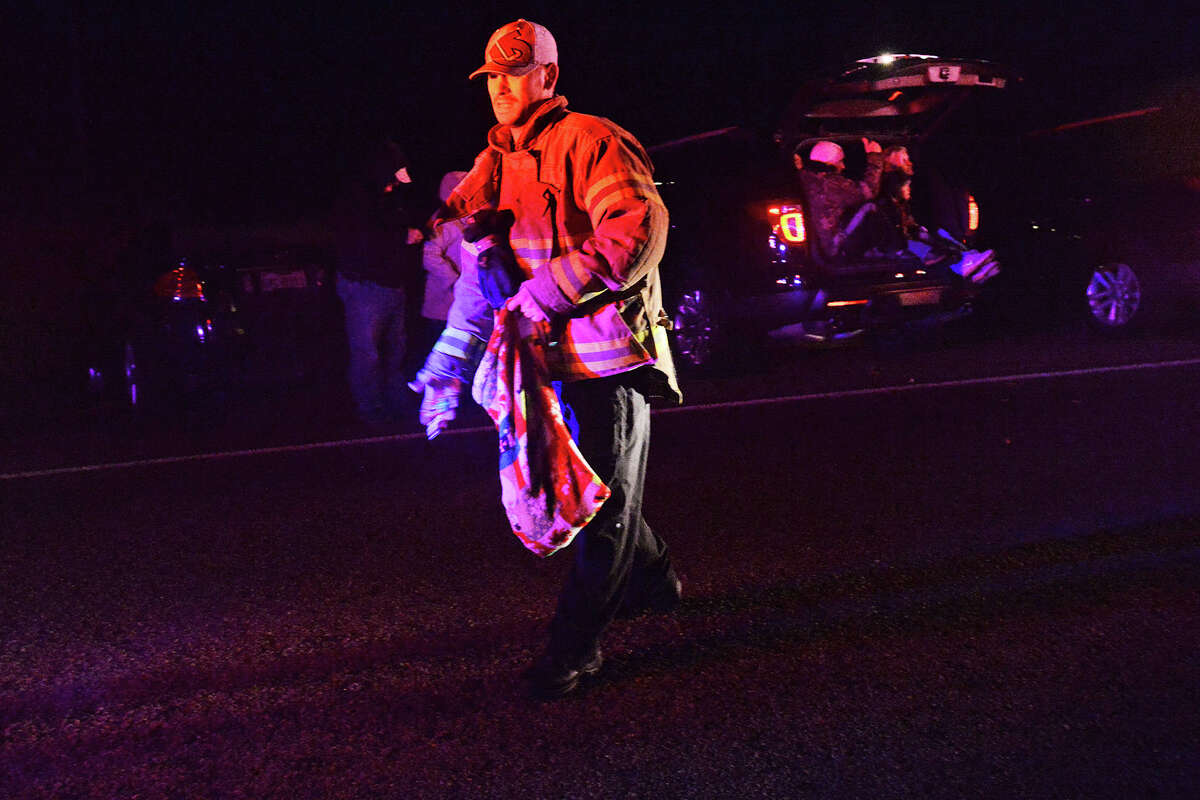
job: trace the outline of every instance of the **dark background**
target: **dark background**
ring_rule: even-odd
[[[155,228],[173,231],[175,256],[201,257],[205,240],[258,237],[271,247],[320,239],[341,167],[364,139],[388,132],[410,155],[416,193],[432,211],[437,182],[444,171],[469,168],[493,120],[483,85],[465,79],[481,62],[484,44],[494,28],[521,15],[547,25],[558,40],[562,73],[559,88],[575,109],[609,116],[650,146],[737,123],[773,130],[789,98],[804,80],[885,50],[1000,60],[1018,70],[1042,124],[1123,110],[1189,89],[1200,72],[1191,45],[1200,38],[1200,21],[1182,10],[1151,10],[1134,3],[948,3],[584,3],[577,0],[409,4],[333,2],[84,3],[77,0],[48,0],[7,11],[5,45],[0,52],[8,98],[0,124],[0,330],[0,411],[45,405],[42,387],[55,397],[76,398],[92,330],[111,304],[101,300]]]
[[[443,170],[469,167],[492,120],[482,84],[467,81],[493,28],[521,14],[549,26],[559,42],[562,68],[560,88],[576,109],[600,113],[631,129],[647,145],[730,124],[772,125],[796,82],[847,62],[886,51],[966,55],[1010,63],[1064,115],[1107,112],[1197,73],[1190,45],[1200,33],[1194,14],[1143,8],[1138,3],[924,3],[730,3],[434,2],[396,6],[390,3],[160,3],[90,4],[52,0],[9,14],[6,80],[16,96],[8,111],[7,169],[14,175],[3,201],[9,215],[163,216],[186,222],[284,221],[320,213],[326,207],[341,155],[361,136],[390,131],[410,153],[416,177],[430,194]]]

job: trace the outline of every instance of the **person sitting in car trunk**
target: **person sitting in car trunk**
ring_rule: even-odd
[[[912,168],[906,150],[891,152],[892,167],[887,190],[892,195],[882,195],[885,158],[879,143],[862,138],[867,164],[862,181],[844,177],[845,159],[843,148],[825,139],[814,145],[809,156],[811,167],[798,173],[809,203],[818,247],[826,259],[837,262],[851,261],[859,258],[916,255],[930,265],[940,265],[977,283],[994,276],[1000,270],[991,251],[967,250],[953,240],[930,237],[930,242],[909,238],[910,226],[917,226],[910,213],[905,220],[903,208],[887,208],[898,197],[907,209],[906,189]],[[900,213],[899,219],[893,219],[889,211]]]
[[[880,224],[868,222],[869,213],[875,209],[873,202],[879,193],[883,161],[881,145],[863,137],[863,146],[866,153],[866,167],[862,180],[854,180],[845,176],[845,154],[841,146],[829,140],[819,141],[809,152],[809,168],[797,172],[808,201],[817,244],[823,256],[829,260],[840,261],[858,257],[878,243],[871,240],[882,228]]]
[[[883,169],[877,206],[890,225],[902,239],[923,239],[929,235],[913,217],[911,190],[914,168],[906,146],[893,146],[886,149],[883,154]]]
[[[906,251],[920,258],[928,266],[941,265],[977,283],[983,282],[998,273],[999,267],[991,250],[979,251],[969,250],[962,243],[943,231],[938,235],[931,234],[926,227],[917,222],[913,214],[911,188],[915,170],[906,146],[893,146],[884,151],[880,193],[874,205],[879,217],[885,224],[882,232],[873,232],[872,235],[885,241],[884,248],[889,252],[902,253]],[[863,223],[864,228],[873,230],[878,220],[868,219]]]

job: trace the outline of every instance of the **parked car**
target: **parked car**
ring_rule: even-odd
[[[1054,315],[1082,314],[1095,330],[1114,335],[1154,326],[1200,321],[1200,146],[1191,134],[1200,118],[1200,96],[1183,90],[1144,105],[1112,109],[1080,119],[1063,120],[1020,136],[1006,170],[1021,177],[994,192],[995,215],[1007,228],[1000,233],[1014,267],[1004,287],[1014,303],[1039,303]]]
[[[163,247],[151,248],[151,253],[132,251],[110,284],[90,298],[90,327],[86,353],[87,387],[96,399],[142,408],[302,379],[337,368],[343,347],[340,305],[334,291],[331,255],[323,244],[272,243],[218,236],[219,246],[192,244],[182,250],[202,250],[200,257],[164,257]]]
[[[752,350],[752,344],[771,331],[790,331],[818,341],[834,340],[917,319],[950,319],[970,313],[983,288],[944,269],[931,269],[912,254],[886,254],[839,262],[820,251],[811,233],[810,205],[796,173],[794,153],[805,159],[816,141],[832,140],[845,149],[848,177],[860,176],[866,161],[862,140],[907,147],[915,165],[914,207],[918,220],[931,231],[941,230],[964,247],[987,247],[986,211],[972,194],[970,174],[982,148],[979,131],[993,132],[985,120],[1003,115],[993,107],[1018,79],[1009,70],[984,61],[905,55],[864,59],[829,79],[807,85],[795,96],[777,131],[768,134],[744,128],[725,129],[651,148],[672,221],[664,273],[679,360],[696,368]]]

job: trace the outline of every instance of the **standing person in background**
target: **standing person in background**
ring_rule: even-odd
[[[422,259],[425,272],[425,281],[421,314],[426,323],[420,352],[429,352],[445,326],[454,291],[454,287],[462,272],[462,259],[463,223],[459,220],[452,220],[437,226],[425,240]],[[453,190],[466,175],[466,171],[451,171],[442,176],[438,192],[438,199],[443,206]]]
[[[648,154],[631,134],[605,118],[568,111],[566,98],[555,93],[559,72],[556,42],[545,27],[521,19],[497,29],[485,47],[485,63],[469,77],[483,76],[497,122],[472,170],[453,192],[439,218],[493,219],[491,236],[475,241],[480,269],[469,263],[455,294],[448,324],[413,385],[424,394],[420,418],[432,437],[454,418],[460,392],[471,384],[493,329],[493,307],[546,334],[528,337],[527,346],[541,348],[552,380],[562,380],[562,401],[578,422],[577,448],[612,494],[575,538],[572,570],[558,600],[546,650],[526,674],[536,695],[546,697],[564,696],[602,668],[600,638],[615,616],[675,609],[682,591],[666,545],[642,517],[642,499],[650,435],[649,398],[681,402],[667,339],[659,267],[668,229],[668,214],[655,186]],[[510,265],[519,277],[514,294],[497,302],[491,281],[481,291],[479,274]]]
[[[406,317],[407,291],[419,277],[420,246],[423,236],[411,211],[409,161],[396,142],[384,139],[371,146],[343,182],[336,204],[334,223],[338,293],[344,304],[349,356],[348,379],[359,418],[370,425],[395,421],[402,414],[406,388],[402,366],[407,344]]]

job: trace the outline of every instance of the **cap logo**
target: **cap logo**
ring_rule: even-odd
[[[526,32],[523,23],[518,23],[509,30],[497,37],[487,56],[487,60],[508,67],[523,66],[531,63],[533,59],[533,42],[528,40],[532,31]]]

